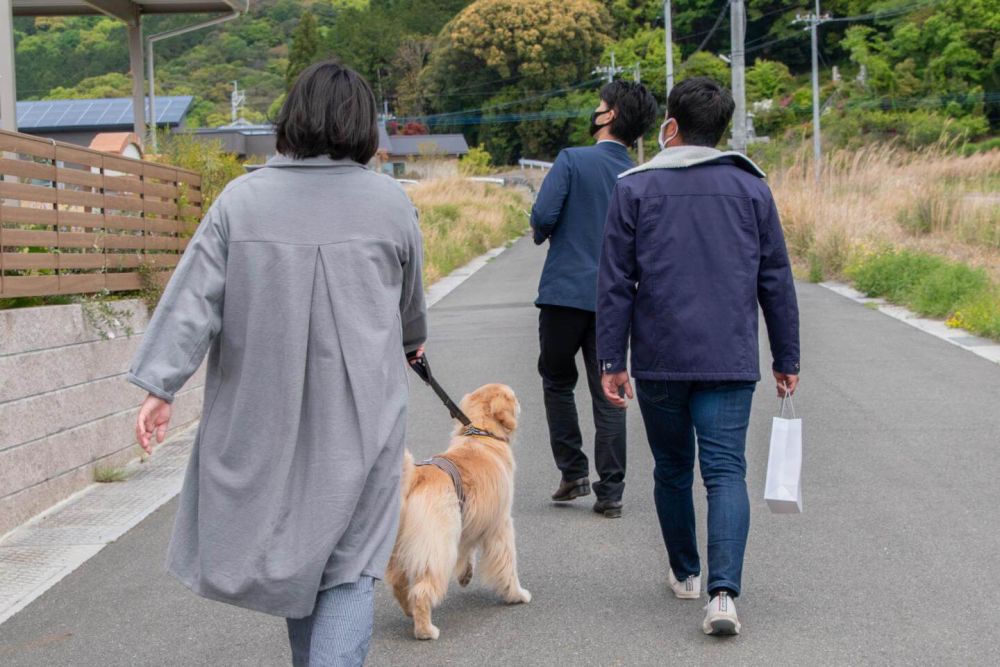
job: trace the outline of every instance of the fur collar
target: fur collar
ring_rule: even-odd
[[[678,146],[665,149],[645,163],[622,173],[619,178],[644,171],[660,169],[676,169],[711,163],[723,158],[733,159],[737,166],[762,178],[766,177],[765,173],[751,160],[743,154],[732,151],[723,152],[713,148],[702,146]]]

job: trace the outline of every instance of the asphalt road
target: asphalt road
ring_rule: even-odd
[[[762,499],[770,419],[778,406],[769,384],[758,389],[748,444],[753,521],[739,610],[745,634],[730,640],[701,634],[702,603],[672,599],[666,585],[667,565],[651,498],[651,461],[636,405],[629,410],[629,472],[624,519],[610,521],[591,512],[589,501],[558,508],[547,499],[559,479],[549,453],[537,374],[537,314],[531,303],[544,252],[523,239],[432,309],[430,355],[441,382],[456,395],[492,380],[510,383],[522,398],[523,414],[515,451],[519,466],[515,510],[521,581],[535,596],[528,606],[506,607],[484,588],[454,589],[434,616],[443,638],[426,644],[411,639],[409,624],[383,587],[378,593],[374,641],[368,665],[658,665],[681,664],[782,665],[1000,665],[1000,531],[1000,367],[817,286],[799,285],[803,325],[803,379],[796,406],[805,420],[804,515],[770,515]],[[171,502],[0,627],[0,665],[282,665],[289,661],[283,620],[199,599],[163,573],[163,558],[175,504]],[[414,383],[410,441],[418,457],[442,450],[450,427],[446,412],[429,390]],[[704,521],[703,490],[698,486],[698,513]],[[581,413],[589,420],[588,402],[581,392]]]

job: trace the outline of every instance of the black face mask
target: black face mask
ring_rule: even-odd
[[[596,111],[592,112],[590,122],[590,135],[593,136],[601,129],[610,125],[613,121],[602,124],[597,124],[596,119],[600,116],[608,113],[612,110],[609,109],[604,111]]]

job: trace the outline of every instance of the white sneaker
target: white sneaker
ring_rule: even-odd
[[[738,619],[734,601],[726,592],[715,595],[705,608],[707,613],[702,625],[703,632],[710,635],[738,635],[741,629],[741,625]]]
[[[701,585],[699,575],[692,575],[688,577],[683,581],[679,581],[671,569],[669,569],[669,580],[670,586],[675,596],[680,599],[696,599],[700,598]]]

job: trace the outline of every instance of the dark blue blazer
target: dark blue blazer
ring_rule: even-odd
[[[631,337],[633,377],[652,380],[759,381],[758,302],[766,319],[774,370],[797,375],[800,367],[799,316],[792,274],[778,213],[770,189],[748,163],[724,156],[712,162],[684,168],[651,169],[624,176],[615,186],[609,211],[600,268],[597,317],[598,355],[605,373],[623,370]]]
[[[540,245],[549,239],[549,249],[540,281],[536,305],[559,305],[595,312],[596,308],[597,271],[611,191],[619,175],[634,166],[626,148],[617,142],[602,142],[592,146],[568,148],[561,151],[541,187],[531,213],[531,222],[535,243]]]

